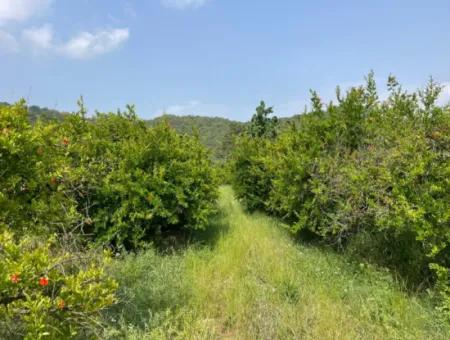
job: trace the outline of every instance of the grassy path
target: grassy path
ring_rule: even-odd
[[[222,213],[218,223],[224,228],[222,234],[211,248],[191,248],[176,261],[183,261],[182,270],[179,277],[181,289],[187,292],[185,301],[180,305],[157,327],[146,333],[135,332],[129,337],[144,338],[223,339],[418,339],[445,338],[445,331],[439,327],[432,311],[416,298],[406,295],[400,291],[389,275],[365,265],[354,264],[343,256],[315,248],[295,244],[275,221],[263,215],[247,215],[234,198],[230,188],[224,186],[221,190],[220,206]]]

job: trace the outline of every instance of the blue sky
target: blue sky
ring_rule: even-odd
[[[450,0],[381,0],[373,1],[349,0],[116,0],[0,0],[0,101],[14,101],[21,97],[27,98],[30,103],[65,110],[75,110],[78,96],[83,95],[89,110],[109,111],[124,107],[128,103],[135,104],[141,117],[151,118],[162,112],[221,116],[241,120],[249,119],[260,99],[275,107],[276,115],[285,116],[301,112],[308,101],[310,88],[316,89],[325,99],[331,99],[336,85],[346,87],[360,83],[369,70],[374,69],[381,91],[389,73],[393,73],[407,88],[415,89],[423,85],[430,75],[447,86],[441,100],[450,101]]]

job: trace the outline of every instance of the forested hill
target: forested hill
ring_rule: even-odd
[[[167,114],[153,119],[145,120],[150,127],[165,119],[174,128],[180,133],[185,133],[191,135],[198,132],[202,144],[211,149],[212,158],[216,160],[224,160],[230,152],[233,138],[243,129],[245,123],[234,121],[218,117],[190,116],[179,116]],[[45,121],[54,120],[62,120],[64,116],[70,114],[54,110],[33,105],[28,107],[30,120],[33,124],[39,118]],[[0,105],[7,106],[11,104],[4,102],[0,102]]]
[[[198,133],[202,144],[209,148],[212,153],[212,157],[216,160],[224,160],[230,154],[234,137],[241,133],[246,127],[248,123],[241,122],[219,117],[195,116],[194,115],[180,116],[166,114],[148,121],[149,126],[154,125],[163,120],[167,120],[171,126],[181,133],[191,134]],[[285,127],[288,123],[296,120],[297,116],[279,119],[281,128]]]
[[[68,115],[70,113],[55,110],[44,107],[41,107],[34,105],[28,107],[29,116],[30,120],[32,123],[36,122],[39,118],[45,121],[54,120],[62,120],[64,116]],[[0,102],[0,106],[9,106],[10,104],[6,102]]]
[[[211,150],[212,158],[219,161],[226,159],[230,152],[232,147],[234,137],[240,133],[245,127],[247,123],[235,121],[220,117],[194,116],[196,115],[179,116],[168,114],[163,115],[146,121],[149,126],[152,126],[163,120],[167,120],[170,125],[180,133],[185,133],[191,135],[198,132],[202,144]],[[35,123],[39,118],[45,121],[56,120],[61,120],[70,113],[33,105],[28,107],[30,122]],[[280,122],[283,127],[288,122],[294,120],[296,116],[289,118],[281,118]],[[4,102],[0,102],[0,105],[11,105],[8,103]]]
[[[65,115],[66,117],[69,113],[65,112],[61,112],[56,110],[46,108],[42,108],[38,106],[33,105],[28,108],[31,122],[35,122],[36,120],[40,118],[46,120],[62,120]]]
[[[217,160],[225,159],[231,149],[233,138],[244,128],[245,123],[234,121],[219,117],[189,116],[166,115],[147,121],[150,126],[154,125],[163,120],[167,120],[169,124],[179,132],[182,133],[191,134],[198,133],[202,143],[211,150],[213,158]]]

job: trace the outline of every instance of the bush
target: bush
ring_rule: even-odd
[[[126,112],[103,114],[88,119],[82,101],[78,113],[64,117],[63,121],[29,124],[27,109],[23,101],[11,106],[0,106],[0,236],[0,337],[15,336],[33,338],[49,337],[56,338],[98,336],[99,312],[114,302],[115,281],[107,278],[103,272],[104,261],[92,255],[93,241],[102,246],[135,249],[147,242],[157,242],[207,228],[209,218],[215,211],[218,183],[208,152],[200,143],[198,138],[178,134],[164,122],[150,128],[137,118],[133,107],[129,106]],[[40,239],[51,238],[48,243]],[[73,244],[79,245],[80,249],[73,248]]]
[[[51,200],[49,196],[49,191],[45,184],[50,184],[46,177],[46,165],[48,161],[47,152],[42,137],[38,132],[39,128],[33,129],[28,122],[27,111],[23,101],[10,107],[0,107],[0,220],[8,225],[13,226],[21,232],[25,232],[32,228],[37,231],[41,226],[38,216],[43,215],[53,220],[57,219],[54,214],[43,214],[42,210],[48,210],[47,204],[41,204],[41,199],[47,203]]]
[[[178,234],[206,228],[208,219],[215,210],[215,202],[217,195],[217,183],[208,153],[197,138],[178,134],[164,122],[149,129],[137,117],[132,106],[125,113],[98,114],[92,119],[86,119],[83,104],[77,114],[67,116],[61,123],[37,124],[32,126],[28,123],[26,105],[22,102],[14,106],[1,108],[0,127],[1,178],[0,183],[0,221],[20,232],[88,235],[99,242],[132,248],[139,247],[142,241],[153,241],[169,233]]]
[[[247,129],[234,142],[235,147],[231,158],[229,162],[232,174],[231,182],[238,198],[243,202],[247,209],[251,211],[258,210],[265,210],[267,207],[267,201],[271,188],[272,175],[265,160],[268,156],[270,141],[276,137],[278,132],[278,117],[268,117],[274,112],[272,107],[266,108],[265,102],[261,101],[255,112]]]
[[[258,210],[265,210],[267,201],[271,188],[272,175],[269,170],[265,161],[268,141],[263,138],[253,138],[243,135],[237,140],[235,149],[231,160],[232,174],[232,183],[236,196],[240,199],[247,209],[251,211]]]
[[[54,240],[43,242],[31,237],[24,237],[20,240],[16,239],[12,233],[4,230],[0,232],[0,300],[0,337],[23,337],[27,339],[54,338],[66,338],[75,336],[88,337],[95,335],[99,331],[100,311],[114,303],[115,299],[114,294],[116,287],[116,283],[105,276],[102,270],[104,259],[97,256],[93,257],[89,254],[82,255],[65,251],[55,246]]]
[[[217,194],[217,186],[211,162],[206,151],[200,144],[198,139],[179,135],[165,123],[148,130],[136,140],[125,141],[120,147],[119,156],[114,169],[103,176],[101,186],[95,196],[97,204],[92,210],[95,225],[94,233],[103,239],[134,246],[141,240],[152,240],[156,236],[167,233],[181,233],[186,231],[201,230],[207,227],[209,217],[214,213]]]
[[[401,88],[394,77],[388,79],[389,98],[385,101],[379,101],[372,72],[365,87],[352,88],[344,95],[337,89],[337,103],[330,102],[325,108],[316,92],[312,92],[312,110],[298,119],[295,125],[284,131],[272,142],[261,143],[255,137],[245,141],[235,150],[235,158],[239,160],[235,180],[238,194],[281,217],[292,225],[292,231],[296,236],[308,231],[341,248],[347,247],[350,241],[354,252],[362,254],[396,270],[414,287],[433,281],[437,283],[444,295],[448,294],[448,281],[442,273],[450,267],[450,180],[450,111],[448,107],[440,107],[435,104],[441,88],[431,80],[423,91],[408,93]]]

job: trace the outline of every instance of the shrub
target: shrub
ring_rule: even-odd
[[[296,124],[283,132],[272,142],[260,143],[257,138],[251,138],[236,149],[235,156],[239,161],[235,180],[238,193],[279,216],[292,225],[292,231],[296,236],[308,231],[341,248],[351,243],[353,251],[376,260],[402,274],[409,284],[416,286],[432,281],[437,282],[441,293],[448,296],[448,281],[442,273],[450,267],[450,180],[450,112],[448,108],[435,105],[441,88],[432,79],[423,91],[408,93],[401,88],[394,77],[388,79],[389,98],[383,102],[379,101],[372,72],[365,86],[350,89],[344,96],[337,89],[337,103],[332,102],[325,107],[316,92],[312,92],[311,111],[300,117]]]
[[[91,337],[98,331],[101,310],[114,303],[116,283],[105,276],[102,269],[104,260],[99,257],[93,257],[88,254],[82,255],[65,251],[55,246],[54,239],[44,242],[31,237],[24,237],[19,241],[11,233],[3,229],[0,233],[0,298],[0,337],[23,337],[27,339],[54,338],[65,338],[74,336]]]
[[[163,122],[149,129],[138,119],[131,105],[125,113],[97,114],[92,120],[85,117],[86,111],[80,102],[80,112],[68,116],[60,123],[30,125],[27,120],[27,112],[24,101],[14,106],[1,108],[0,127],[1,178],[0,183],[0,220],[19,231],[88,235],[95,240],[135,249],[143,241],[155,240],[168,233],[177,234],[206,228],[208,219],[215,210],[215,202],[217,195],[217,182],[208,153],[196,137],[181,136]]]
[[[247,209],[251,211],[258,210],[264,210],[267,208],[266,204],[271,188],[271,182],[272,176],[266,164],[265,160],[268,143],[267,139],[261,138],[254,139],[244,135],[237,140],[235,149],[231,160],[232,174],[232,183],[236,196],[240,199]]]
[[[134,244],[141,239],[150,240],[157,235],[203,229],[207,227],[209,218],[215,210],[215,202],[217,195],[217,186],[211,162],[206,151],[200,144],[199,139],[179,135],[164,122],[149,130],[137,140],[124,142],[119,152],[120,158],[115,169],[107,174],[98,193],[98,203],[93,212],[96,223],[94,232],[101,237]]]
[[[237,138],[235,142],[235,147],[230,162],[230,166],[232,173],[232,181],[233,187],[237,196],[250,211],[257,210],[264,210],[268,207],[266,204],[271,187],[271,182],[272,176],[265,160],[268,157],[270,141],[277,136],[278,120],[276,116],[268,118],[274,112],[272,107],[266,108],[264,101],[263,100],[257,108],[246,131]]]
[[[0,107],[0,222],[4,223],[19,234],[26,233],[36,234],[69,231],[83,219],[77,210],[77,203],[71,193],[64,189],[62,173],[68,171],[64,159],[68,140],[58,136],[56,132],[57,125],[52,124],[46,125],[38,123],[33,126],[29,125],[26,104],[22,101],[15,105],[7,107]]]

